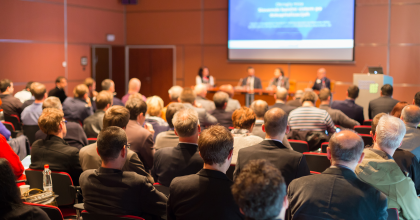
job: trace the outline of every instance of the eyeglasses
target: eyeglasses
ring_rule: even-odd
[[[63,123],[67,124],[67,120],[63,119],[62,122],[65,122]]]
[[[124,145],[127,147],[125,148],[130,149],[131,144],[128,143]]]

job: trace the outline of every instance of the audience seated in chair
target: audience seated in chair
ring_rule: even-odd
[[[151,171],[152,175],[155,179],[155,181],[165,186],[169,187],[172,181],[176,177],[194,174],[201,170],[203,166],[203,160],[199,155],[197,143],[198,143],[198,136],[201,130],[198,120],[198,115],[193,109],[185,108],[176,112],[172,121],[175,129],[175,133],[179,138],[179,144],[175,147],[169,147],[158,150],[155,154],[153,167]]]
[[[275,104],[269,107],[270,109],[275,108],[280,108],[284,111],[289,115],[291,111],[292,111],[297,108],[296,106],[286,105],[286,101],[288,100],[288,92],[286,88],[282,87],[282,88],[277,89],[276,93],[274,94]]]
[[[253,160],[247,164],[236,179],[232,187],[232,194],[241,211],[245,216],[246,219],[263,219],[268,220],[285,219],[285,214],[288,207],[288,202],[286,194],[286,189],[287,187],[280,171],[266,160]]]
[[[179,101],[187,108],[193,109],[197,112],[201,128],[204,129],[209,126],[217,124],[217,119],[213,116],[208,113],[204,108],[200,108],[196,107],[195,102],[196,96],[192,89],[190,88],[184,88],[179,98]]]
[[[156,136],[156,140],[154,145],[154,149],[158,150],[167,147],[175,147],[178,145],[179,141],[179,137],[175,134],[174,127],[172,120],[175,113],[179,111],[180,110],[186,108],[180,103],[172,103],[166,107],[165,114],[166,120],[170,129],[167,131],[162,132]]]
[[[320,174],[306,176],[292,181],[289,186],[288,192],[290,219],[356,219],[364,220],[377,219],[387,220],[387,199],[385,195],[370,185],[359,180],[354,172],[357,164],[361,162],[364,156],[363,152],[364,146],[362,138],[351,130],[344,130],[339,133],[334,134],[330,140],[327,150],[328,159],[331,161],[331,167]]]
[[[67,144],[63,137],[67,134],[66,123],[63,112],[55,108],[45,108],[38,121],[39,128],[48,136],[44,139],[35,141],[32,146],[31,153],[31,161],[30,168],[33,169],[43,170],[45,164],[49,164],[50,169],[53,171],[58,171],[67,172],[71,177],[77,187],[80,174],[83,172],[79,162],[79,151],[78,149]]]
[[[9,140],[11,136],[11,131],[7,129],[5,125],[1,122],[0,123],[0,135],[1,135],[7,140]],[[0,101],[1,103],[1,99]]]
[[[228,84],[225,85],[221,85],[219,88],[219,90],[225,92],[229,95],[229,99],[227,103],[226,109],[225,110],[229,112],[232,112],[242,107],[238,100],[234,99],[233,100],[234,92],[232,85]]]
[[[199,105],[203,108],[208,112],[211,113],[216,109],[214,102],[211,101],[206,98],[207,92],[207,85],[205,84],[199,84],[194,87],[194,93],[196,94],[196,98],[195,101],[197,105]]]
[[[403,101],[402,102],[398,102],[394,107],[390,113],[390,115],[391,115],[395,117],[400,118],[401,116],[402,110],[403,110],[405,106],[410,105],[407,102]]]
[[[63,106],[64,118],[65,116],[66,120],[83,123],[84,119],[85,119],[93,114],[93,110],[92,106],[91,101],[88,95],[89,91],[85,84],[79,84],[73,89],[74,98],[70,97],[69,97],[64,101]]]
[[[213,99],[214,104],[216,108],[211,114],[213,116],[217,119],[218,123],[219,124],[227,128],[228,129],[233,126],[232,117],[233,112],[230,112],[226,111],[227,104],[229,99],[229,95],[227,93],[219,91],[214,94]]]
[[[401,170],[397,163],[393,160],[393,156],[396,149],[400,147],[406,130],[404,123],[399,119],[395,117],[387,115],[383,115],[379,120],[374,138],[374,144],[373,148],[368,148],[364,150],[365,157],[355,170],[356,174],[360,180],[373,186],[388,196],[388,208],[394,208],[398,209],[401,218],[406,219],[417,219],[420,215],[420,200],[417,196],[414,184],[410,177],[406,176]]]
[[[30,90],[29,90],[31,94],[31,95],[30,99],[24,101],[22,105],[22,111],[27,107],[32,104],[33,104],[35,100],[34,95],[33,89],[33,85],[31,84],[35,83],[31,81],[27,83],[27,88],[29,84],[30,86]],[[16,93],[15,96],[16,98]],[[23,92],[22,90],[21,92]],[[48,94],[47,95],[48,97]]]
[[[119,98],[115,97],[115,85],[114,81],[109,79],[106,79],[101,82],[102,91],[105,91],[111,94],[113,98],[113,106],[118,105],[123,106],[125,105]]]
[[[131,78],[129,82],[128,89],[128,93],[123,96],[121,101],[125,106],[125,104],[128,100],[131,95],[134,94],[139,93],[139,92],[141,88],[141,81],[137,78]],[[145,101],[146,101],[146,97],[142,95],[141,96],[142,100]]]
[[[47,91],[45,85],[35,82],[33,83],[32,84],[32,89],[35,99],[34,103],[30,105],[26,108],[24,108],[21,114],[21,120],[24,125],[38,125],[38,119],[42,113],[42,105],[43,101],[47,98]]]
[[[297,90],[295,94],[294,95],[293,100],[287,101],[286,105],[292,106],[297,108],[302,106],[301,98],[303,94],[303,91],[301,90]]]
[[[84,207],[86,211],[93,214],[116,215],[132,215],[142,217],[146,219],[165,219],[166,213],[166,204],[167,200],[166,196],[155,189],[150,181],[145,177],[134,172],[124,171],[121,169],[125,166],[127,159],[127,151],[129,147],[128,141],[125,132],[122,128],[115,126],[105,126],[98,136],[97,147],[97,151],[101,158],[102,162],[101,167],[84,171],[80,178],[80,184],[84,201]]]
[[[22,111],[22,103],[19,99],[14,97],[13,94],[14,89],[13,84],[14,83],[7,79],[4,79],[0,81],[0,90],[1,94],[0,95],[0,99],[2,100],[2,104],[0,105],[0,109],[4,109],[3,110],[4,115],[17,115],[19,118]]]
[[[109,92],[101,91],[96,97],[96,107],[97,109],[94,114],[86,118],[83,122],[83,127],[84,131],[86,134],[87,138],[97,138],[97,137],[99,133],[103,128],[103,121],[104,115],[106,110],[112,106],[112,96]]]
[[[287,185],[294,179],[311,174],[303,154],[294,151],[284,146],[281,141],[284,137],[288,129],[287,122],[287,114],[282,110],[278,108],[274,108],[266,112],[264,119],[264,124],[262,128],[266,135],[265,140],[256,145],[241,149],[239,152],[234,174],[234,179],[238,176],[243,168],[249,161],[257,159],[266,159],[281,171]]]
[[[166,121],[169,123],[166,118],[166,112],[169,105],[174,103],[178,103],[179,101],[179,97],[182,92],[183,88],[179,86],[172,86],[168,91],[169,96],[170,100],[170,103],[162,109],[161,117]]]
[[[350,118],[359,122],[362,126],[365,119],[364,116],[363,107],[359,106],[360,105],[355,104],[355,100],[358,98],[359,94],[359,90],[358,86],[354,85],[352,85],[347,89],[346,96],[347,96],[345,100],[341,101],[333,101],[331,105],[331,108],[336,109],[341,111],[345,114]]]
[[[130,113],[127,109],[121,106],[113,106],[106,110],[103,117],[103,129],[112,126],[116,126],[121,128],[125,130],[129,121]],[[83,170],[84,171],[91,169],[98,169],[101,165],[102,161],[100,157],[97,152],[97,142],[80,149],[79,158],[80,163]],[[127,159],[123,167],[122,166],[122,171],[132,171],[138,174],[146,177],[152,184],[154,181],[150,174],[145,170],[143,163],[139,158],[137,154],[132,149],[127,149]]]
[[[84,84],[87,86],[89,93],[88,91],[88,95],[90,99],[92,104],[94,103],[94,99],[95,101],[98,94],[98,92],[96,90],[96,82],[93,78],[89,77],[84,80]],[[95,108],[94,110],[96,110]]]
[[[239,220],[244,218],[233,198],[231,191],[232,181],[226,176],[226,172],[229,168],[231,163],[234,143],[232,134],[224,127],[219,125],[215,125],[206,130],[201,133],[198,143],[199,153],[204,161],[204,166],[198,173],[175,178],[170,185],[170,194],[167,205],[167,214],[168,220],[182,219],[186,220],[207,219],[220,219]]]
[[[405,134],[400,148],[409,151],[415,155],[416,155],[417,159],[420,160],[420,130],[416,128],[419,125],[420,121],[420,107],[419,107],[415,105],[408,105],[402,110],[401,119],[404,123],[406,128],[406,134]]]
[[[159,133],[167,131],[170,129],[168,123],[164,120],[161,117],[161,113],[164,106],[164,103],[162,99],[158,96],[153,96],[146,99],[147,109],[146,120],[144,121],[152,125],[154,132],[153,139],[155,142],[156,138],[156,137]]]
[[[381,87],[380,97],[369,102],[368,112],[369,114],[369,119],[373,119],[377,114],[382,113],[390,113],[394,107],[399,101],[392,98],[393,93],[393,89],[392,85],[388,84],[386,84]]]
[[[67,79],[61,76],[60,76],[56,78],[55,83],[56,87],[54,88],[48,92],[48,97],[55,97],[59,98],[59,99],[62,104],[66,100],[67,96],[64,90],[67,85]]]
[[[23,172],[24,174],[24,168],[19,157],[13,150],[4,137],[0,135],[0,158],[3,158],[9,161],[11,167],[14,174],[17,179],[24,178]]]
[[[14,95],[14,97],[19,99],[22,103],[24,103],[28,100],[34,99],[33,94],[32,96],[31,88],[33,81],[29,81],[26,85],[26,87],[22,90],[18,92]],[[22,109],[24,109],[23,107]]]

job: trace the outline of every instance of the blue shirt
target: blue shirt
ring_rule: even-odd
[[[26,125],[38,125],[38,120],[40,116],[42,113],[42,103],[34,103],[25,108],[21,114],[21,119],[23,124]]]
[[[5,140],[9,140],[10,136],[11,136],[11,132],[6,128],[4,124],[0,122],[0,135],[2,135],[7,139]]]

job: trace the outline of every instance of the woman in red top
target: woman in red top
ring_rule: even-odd
[[[4,158],[8,160],[12,168],[14,174],[18,180],[25,179],[25,175],[23,175],[24,169],[19,157],[13,150],[6,140],[1,134],[0,137],[0,158]]]

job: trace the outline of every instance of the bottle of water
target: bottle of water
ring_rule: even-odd
[[[48,192],[48,191],[52,192],[52,181],[51,172],[49,168],[49,165],[47,164],[44,165],[43,178],[43,186],[44,192]]]
[[[4,121],[4,116],[3,109],[0,109],[0,121]]]

